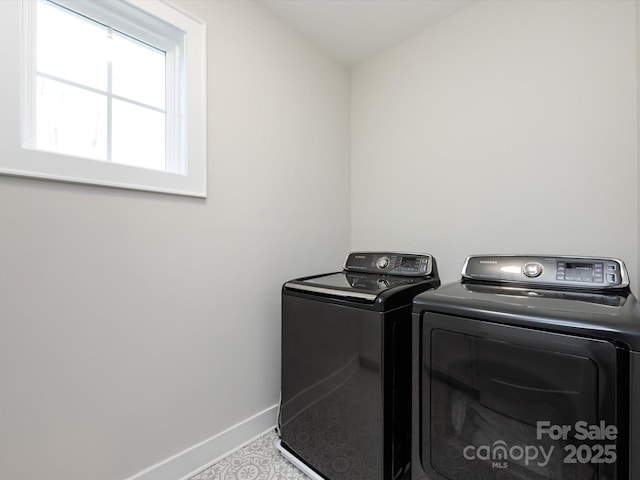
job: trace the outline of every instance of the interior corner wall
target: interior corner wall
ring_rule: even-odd
[[[443,282],[457,281],[464,259],[471,254],[494,253],[567,254],[622,257],[631,272],[632,286],[638,289],[638,156],[635,1],[480,1],[354,69],[352,73],[351,149],[352,175],[352,249],[389,248],[432,253],[438,261]]]
[[[110,480],[127,478],[277,404],[280,384],[280,288],[287,279],[340,266],[349,248],[349,73],[253,1],[182,1],[174,2],[208,24],[208,199],[202,199],[0,176],[0,478],[16,480],[36,478]],[[19,1],[0,1],[0,23],[5,41],[0,43],[0,58],[5,66],[2,86],[18,95]],[[4,125],[14,125],[17,119],[5,107],[0,115]],[[0,155],[5,139],[0,132]]]

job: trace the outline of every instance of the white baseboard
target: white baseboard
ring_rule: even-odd
[[[210,438],[179,453],[128,478],[127,480],[186,480],[275,428],[277,420],[277,411],[278,405],[274,405]]]

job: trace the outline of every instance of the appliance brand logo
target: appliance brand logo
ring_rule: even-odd
[[[482,264],[496,264],[499,263],[495,260],[480,260],[479,263]]]

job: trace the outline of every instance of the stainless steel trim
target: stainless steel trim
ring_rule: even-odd
[[[567,258],[574,259],[595,260],[610,261],[618,263],[621,279],[620,284],[611,286],[606,285],[598,288],[603,289],[614,289],[625,288],[629,286],[629,278],[627,269],[625,264],[621,259],[610,257],[580,256],[558,255],[542,255],[540,254],[532,255],[498,254],[486,254],[482,255],[471,255],[466,258],[461,271],[461,276],[464,278],[472,278],[465,273],[469,262],[472,258],[487,257],[517,257],[540,258],[566,259]],[[535,285],[559,285],[540,282],[536,282]],[[529,283],[525,281],[524,283]]]
[[[609,259],[618,263],[620,269],[621,279],[620,287],[628,287],[630,284],[628,273],[626,266],[622,260],[614,258]]]
[[[377,295],[359,292],[345,291],[336,289],[320,287],[309,285],[287,282],[284,286],[288,289],[335,296],[343,298],[354,298],[366,300],[372,302],[377,298]]]
[[[461,272],[461,276],[464,278],[468,278],[466,275],[466,270],[470,259],[482,255],[472,255],[467,257],[463,265]]]
[[[347,264],[347,262],[349,258],[349,256],[354,255],[370,253],[374,253],[372,252],[351,252],[347,254],[343,263],[343,270],[346,270]]]
[[[276,447],[280,452],[283,457],[293,464],[300,470],[308,477],[313,480],[326,480],[319,475],[311,468],[306,464],[291,453],[284,447],[282,445],[281,439],[278,439],[276,443]]]

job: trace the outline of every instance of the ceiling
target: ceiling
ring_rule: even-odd
[[[397,44],[473,3],[473,0],[256,0],[261,4],[306,36],[338,61],[348,66],[353,66],[396,44]]]

